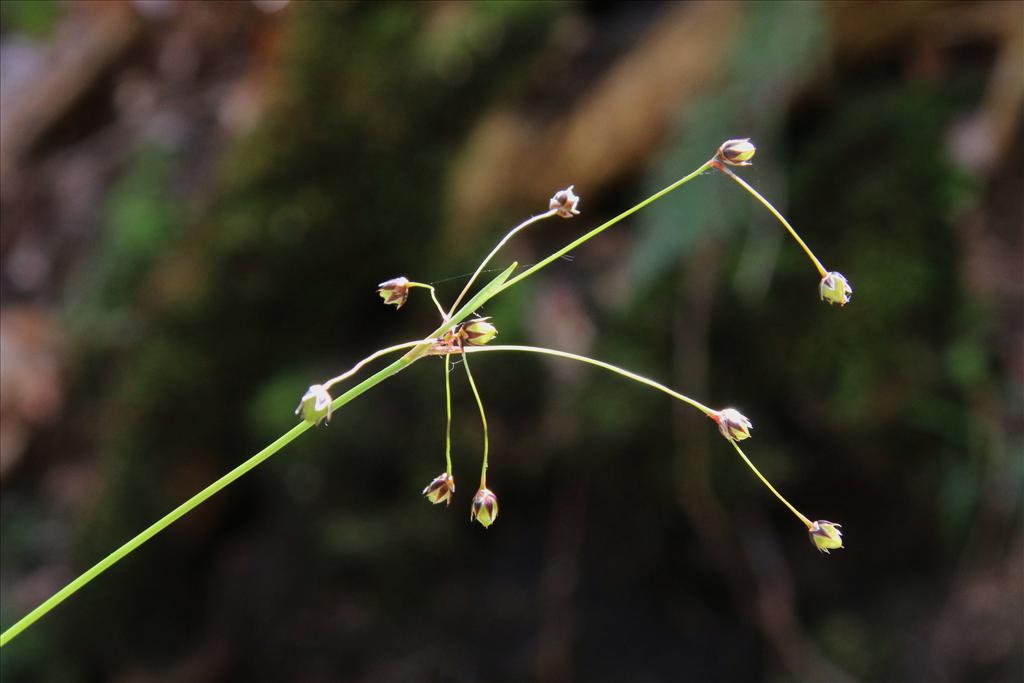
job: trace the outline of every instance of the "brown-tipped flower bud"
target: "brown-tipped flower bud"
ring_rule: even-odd
[[[397,277],[379,284],[377,290],[386,305],[392,304],[396,305],[396,310],[401,308],[407,300],[409,295],[409,280],[404,277]]]
[[[722,435],[726,438],[733,441],[740,441],[751,437],[750,431],[753,427],[751,421],[736,410],[731,408],[727,408],[713,413],[710,417],[716,422]]]
[[[756,153],[756,148],[747,137],[746,139],[731,139],[724,142],[718,150],[717,155],[718,159],[730,165],[739,166],[747,166],[752,165],[750,161]]]
[[[313,384],[304,394],[295,412],[298,417],[317,426],[321,422],[329,423],[332,412],[332,398],[323,385]]]
[[[809,536],[811,541],[819,551],[830,554],[830,550],[843,548],[841,525],[823,520],[819,520],[814,522],[812,526],[809,530]]]
[[[490,526],[496,519],[498,515],[499,509],[497,496],[493,492],[486,488],[480,488],[473,499],[471,507],[470,520],[477,521],[486,528]]]
[[[451,498],[455,491],[455,482],[453,477],[447,473],[443,473],[430,482],[421,493],[433,504],[438,504],[443,502],[447,505],[450,505]]]
[[[557,210],[557,215],[564,218],[571,218],[580,213],[577,207],[580,199],[573,191],[574,186],[570,185],[568,188],[559,191],[554,194],[550,200],[549,205],[549,210]]]
[[[837,272],[829,272],[821,280],[819,289],[822,300],[826,301],[830,304],[837,304],[843,306],[850,301],[853,292],[852,288],[844,276]]]
[[[460,333],[467,344],[480,346],[485,345],[494,339],[498,334],[497,328],[489,322],[490,318],[478,318],[469,321],[462,326]]]

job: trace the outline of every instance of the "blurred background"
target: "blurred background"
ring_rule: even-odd
[[[374,350],[432,330],[437,315],[422,292],[398,313],[375,295],[376,282],[400,275],[435,284],[448,302],[505,229],[544,209],[553,191],[575,183],[582,216],[549,220],[521,234],[494,264],[531,263],[701,164],[728,137],[753,137],[757,163],[740,173],[779,205],[828,267],[847,274],[856,293],[843,310],[818,302],[817,274],[773,217],[724,175],[709,172],[487,305],[506,343],[537,344],[595,356],[658,379],[715,407],[736,406],[755,421],[749,455],[810,518],[842,522],[848,548],[821,556],[800,525],[754,478],[708,420],[659,394],[592,368],[520,355],[480,354],[473,364],[492,426],[490,485],[501,497],[501,518],[487,531],[467,520],[481,455],[478,413],[460,373],[454,376],[456,499],[450,509],[429,506],[418,493],[444,467],[443,363],[429,358],[363,396],[100,577],[2,650],[4,682],[423,681],[1018,681],[1024,679],[1024,397],[1024,124],[1024,5],[1010,2],[861,3],[595,2],[55,2],[7,0],[0,4],[2,280],[0,479],[0,623],[5,628],[94,562],[293,425],[300,394]]]

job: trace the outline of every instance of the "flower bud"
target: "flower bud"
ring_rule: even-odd
[[[398,277],[379,284],[377,290],[386,305],[392,304],[396,305],[396,310],[401,308],[407,300],[409,295],[409,280],[404,277]]]
[[[477,318],[464,324],[461,329],[461,335],[467,344],[480,346],[485,345],[495,338],[498,334],[497,328],[489,322],[490,318]]]
[[[570,185],[568,188],[556,192],[549,201],[549,210],[557,210],[557,215],[564,218],[571,218],[575,215],[579,215],[577,208],[580,199],[573,191],[574,186]]]
[[[830,554],[830,550],[843,548],[841,525],[823,520],[819,520],[814,522],[809,531],[809,538],[819,551]]]
[[[750,431],[753,427],[751,421],[736,410],[731,408],[727,408],[713,413],[711,417],[717,424],[722,435],[727,439],[733,441],[740,441],[750,437]]]
[[[822,278],[819,289],[822,300],[827,301],[830,305],[838,303],[841,307],[850,301],[853,290],[844,276],[837,272],[829,272]]]
[[[722,161],[730,165],[739,166],[747,166],[751,165],[750,161],[756,153],[756,148],[747,137],[746,139],[731,139],[724,142],[718,150],[717,157]]]
[[[498,500],[495,494],[487,488],[480,488],[472,500],[470,519],[472,521],[477,521],[486,528],[490,526],[496,519],[499,511]]]
[[[421,493],[433,504],[438,504],[443,502],[447,505],[450,505],[451,498],[455,491],[455,482],[453,477],[447,473],[443,473],[430,482]]]
[[[329,423],[332,412],[332,398],[323,385],[315,384],[310,386],[300,401],[301,402],[294,413],[306,421],[316,425],[323,421]]]

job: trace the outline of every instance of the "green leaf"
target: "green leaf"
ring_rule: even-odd
[[[449,322],[433,336],[438,336],[451,327],[453,322],[456,324],[464,319],[498,293],[503,285],[507,281],[518,266],[518,262],[513,262],[513,264],[497,276],[485,286],[455,313]]]

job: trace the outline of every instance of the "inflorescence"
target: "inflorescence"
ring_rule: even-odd
[[[470,369],[468,357],[474,353],[521,352],[541,354],[596,366],[664,393],[704,413],[760,481],[806,526],[812,544],[824,554],[843,547],[841,525],[824,520],[812,521],[801,513],[772,486],[741,449],[739,442],[751,438],[752,421],[733,408],[714,410],[660,383],[601,360],[554,349],[529,346],[491,344],[499,330],[488,317],[467,318],[491,298],[556,261],[580,245],[667,194],[714,168],[725,174],[753,195],[780,221],[815,266],[819,276],[819,296],[826,302],[843,306],[849,302],[853,289],[840,273],[826,269],[783,216],[768,201],[728,167],[748,167],[757,150],[749,139],[736,139],[725,141],[711,158],[695,170],[513,276],[515,262],[478,291],[462,307],[458,308],[490,261],[511,238],[533,224],[555,216],[570,219],[578,215],[580,199],[572,186],[554,193],[546,212],[533,216],[508,232],[482,261],[448,310],[440,304],[434,286],[400,277],[381,282],[377,290],[385,304],[403,308],[414,288],[427,289],[442,321],[438,328],[426,337],[377,350],[341,374],[321,384],[312,384],[302,397],[296,412],[301,422],[137,534],[37,606],[0,635],[0,648],[10,642],[51,610],[162,531],[276,453],[313,426],[329,423],[334,411],[425,356],[443,356],[447,415],[445,459],[446,470],[425,487],[422,493],[430,503],[450,505],[456,489],[452,473],[450,372],[453,356],[459,356],[479,411],[483,430],[483,449],[480,482],[470,507],[470,519],[488,528],[498,519],[498,496],[487,486],[489,442],[484,404]],[[398,351],[406,354],[334,398],[330,393],[333,386],[355,375],[370,362]]]
[[[781,495],[753,464],[739,446],[739,442],[751,438],[752,421],[732,407],[715,410],[649,379],[602,361],[552,349],[524,346],[487,346],[498,336],[498,330],[489,317],[477,317],[451,326],[440,336],[392,347],[366,359],[350,371],[323,384],[313,384],[303,397],[295,413],[314,425],[329,421],[331,414],[330,386],[354,374],[364,364],[379,354],[413,346],[423,349],[423,355],[443,356],[444,362],[447,423],[445,458],[446,469],[425,487],[422,493],[430,503],[450,505],[455,493],[451,454],[451,399],[450,376],[452,357],[459,356],[478,406],[483,430],[483,454],[479,484],[471,503],[470,518],[488,528],[497,519],[499,507],[497,495],[487,487],[489,440],[484,405],[470,369],[468,357],[472,352],[495,351],[533,352],[570,359],[598,366],[662,391],[701,411],[716,424],[720,432],[764,485],[805,525],[813,545],[823,553],[843,547],[841,525],[823,520],[813,521],[801,513]],[[852,289],[844,275],[826,269],[786,219],[758,192],[729,168],[750,166],[757,149],[748,139],[731,139],[722,144],[711,159],[695,172],[658,194],[655,198],[710,169],[716,169],[735,181],[770,210],[808,256],[820,276],[819,294],[822,301],[843,306],[851,301]],[[509,232],[482,262],[448,311],[439,303],[434,286],[399,277],[382,282],[377,290],[384,303],[400,309],[408,301],[412,288],[428,289],[443,323],[447,323],[486,265],[510,238],[529,225],[550,217],[572,218],[579,215],[579,198],[571,185],[551,196],[547,212],[531,218]],[[592,231],[518,277],[517,281],[610,226],[612,221]],[[498,291],[515,283],[507,282]]]

